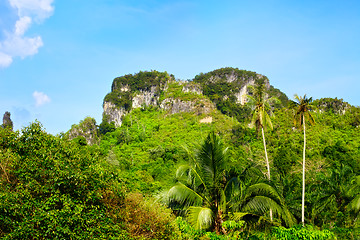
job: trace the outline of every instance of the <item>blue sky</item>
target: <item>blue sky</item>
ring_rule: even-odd
[[[101,123],[103,97],[109,92],[113,78],[126,74],[147,70],[167,71],[179,79],[191,79],[201,72],[205,73],[223,67],[235,67],[260,73],[268,77],[272,85],[286,93],[291,99],[295,93],[301,95],[306,94],[314,98],[329,97],[339,97],[356,106],[360,105],[360,9],[360,1],[322,1],[248,0],[226,1],[201,0],[195,1],[135,0],[0,0],[0,114],[10,110],[16,129],[26,126],[37,118],[49,133],[55,134],[67,131],[71,126],[90,115]]]

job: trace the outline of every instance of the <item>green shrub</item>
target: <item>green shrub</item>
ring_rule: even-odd
[[[110,239],[126,235],[120,225],[116,224],[116,219],[111,213],[115,207],[121,203],[123,198],[123,188],[117,178],[117,174],[107,167],[104,162],[99,160],[97,148],[85,146],[56,137],[46,133],[40,124],[36,122],[23,129],[21,134],[18,132],[12,133],[5,129],[0,129],[0,163],[2,170],[0,176],[0,238],[5,239]]]
[[[302,227],[302,225],[298,225],[291,228],[285,228],[280,226],[278,227],[273,227],[272,230],[271,235],[271,239],[282,240],[310,240],[308,239],[317,240],[329,240],[336,239],[336,237],[333,233],[328,230],[318,230],[313,227],[314,226],[308,225],[306,227]]]
[[[140,193],[133,193],[126,196],[124,203],[120,211],[121,218],[124,223],[126,229],[131,236],[137,239],[179,239],[180,232],[174,218],[171,214],[170,210],[156,203],[152,200],[145,200]]]

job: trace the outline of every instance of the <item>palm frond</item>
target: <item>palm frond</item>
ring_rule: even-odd
[[[349,204],[349,209],[357,213],[360,212],[360,192]]]
[[[206,190],[206,186],[202,178],[201,177],[193,167],[187,164],[186,164],[179,166],[176,172],[176,179],[179,181],[184,183],[184,182],[189,186],[191,186],[193,190],[197,189],[201,184]]]
[[[250,124],[250,126],[248,127],[252,128],[257,127],[257,124],[256,124],[259,118],[259,115],[256,109],[253,113],[252,118]]]
[[[294,115],[294,123],[296,127],[302,126],[303,124],[303,116],[305,116],[308,120],[311,125],[313,125],[315,124],[315,120],[311,113],[311,111],[314,107],[312,103],[312,97],[308,98],[306,97],[306,93],[303,97],[299,97],[299,96],[295,94],[294,97],[297,102],[294,102],[293,107],[296,108],[296,111]]]
[[[219,180],[222,176],[222,172],[224,172],[225,168],[225,164],[227,156],[227,148],[224,149],[223,144],[218,136],[212,131],[205,140],[201,147],[197,160],[201,169],[203,179],[206,183],[209,188],[215,186]]]
[[[184,177],[187,178],[190,170],[191,168],[192,167],[188,164],[184,164],[179,166],[176,172],[176,179],[183,179]]]
[[[348,191],[348,195],[352,196],[353,198],[353,199],[348,205],[349,210],[359,213],[360,211],[360,176],[357,176],[353,179],[352,184],[352,185]]]
[[[260,196],[260,195],[252,198],[242,207],[242,211],[247,212],[255,213],[261,215],[268,213],[269,210],[272,209],[274,213],[278,213],[282,211],[281,206],[276,202],[270,198],[266,196]]]
[[[265,122],[264,126],[270,128],[272,131],[273,129],[273,125],[269,115],[267,114],[265,114]]]
[[[280,204],[282,200],[282,199],[276,190],[271,186],[265,183],[259,183],[251,185],[247,189],[247,193],[245,197],[246,198],[251,198],[252,196],[256,196],[258,195],[270,197],[270,198],[275,200]]]
[[[247,212],[254,213],[260,215],[262,215],[267,214],[270,209],[272,210],[273,214],[284,221],[286,225],[290,227],[297,223],[294,217],[287,208],[277,203],[277,202],[270,198],[265,196],[256,196],[250,200],[242,209],[242,211]]]
[[[230,219],[235,221],[239,221],[245,216],[251,213],[243,212],[234,212],[233,214],[232,212]]]
[[[302,98],[296,94],[294,94],[294,99],[298,102],[295,104],[299,104],[300,103]],[[306,97],[306,95],[303,96]]]
[[[311,125],[314,125],[315,124],[315,120],[312,114],[308,111],[307,114],[308,120]]]
[[[250,106],[250,107],[253,111],[256,105],[256,101],[254,97],[250,95],[246,95],[247,101],[247,105]]]
[[[187,218],[190,223],[195,229],[206,230],[210,228],[213,225],[214,221],[214,215],[213,211],[209,208],[201,207],[189,207],[187,211]]]
[[[226,212],[227,201],[226,200],[226,195],[224,189],[221,189],[219,190],[220,196],[219,208],[222,212]]]
[[[279,104],[282,102],[276,97],[272,97],[268,99],[267,98],[266,102],[272,104]]]
[[[190,188],[183,184],[179,182],[168,191],[167,199],[168,197],[168,202],[174,201],[177,202],[182,205],[187,206],[199,206],[204,202],[204,198],[199,194]]]

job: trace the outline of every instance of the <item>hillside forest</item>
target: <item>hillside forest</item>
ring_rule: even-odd
[[[208,73],[202,73],[187,81],[179,80],[166,72],[146,71],[115,78],[109,94],[105,96],[103,120],[98,124],[93,117],[87,117],[66,132],[55,136],[46,132],[46,128],[38,120],[15,132],[8,111],[0,128],[0,239],[246,239],[360,239],[360,108],[337,98],[314,99],[307,95],[288,98],[284,93],[272,86],[266,76],[235,68],[221,68]]]

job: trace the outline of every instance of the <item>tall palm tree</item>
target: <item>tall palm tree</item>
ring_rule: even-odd
[[[247,94],[248,104],[253,108],[252,119],[250,125],[251,128],[256,127],[257,130],[261,129],[264,148],[265,156],[265,160],[267,171],[267,177],[269,181],[271,180],[269,160],[268,159],[264,129],[267,128],[273,129],[273,126],[270,117],[268,113],[272,114],[270,103],[276,103],[280,101],[274,97],[266,98],[266,88],[264,83],[264,79],[260,79],[256,81],[255,87],[249,86],[253,93],[253,96]],[[272,209],[270,209],[270,217],[272,221]]]
[[[267,151],[266,146],[266,142],[265,138],[264,129],[268,128],[273,129],[273,126],[270,118],[269,113],[272,114],[271,107],[270,103],[276,103],[280,101],[276,97],[266,98],[266,88],[263,79],[259,79],[254,86],[248,86],[253,93],[253,95],[247,95],[248,103],[251,107],[253,109],[252,118],[250,125],[251,128],[256,127],[257,130],[261,129],[264,148],[266,165],[267,169],[267,177],[269,181],[271,179],[270,174],[270,168]]]
[[[306,171],[305,162],[306,140],[306,119],[308,119],[309,123],[313,125],[316,122],[311,114],[311,110],[315,107],[311,105],[312,101],[312,97],[308,98],[307,98],[305,94],[304,97],[299,96],[295,94],[295,98],[296,102],[294,102],[296,109],[295,108],[294,122],[297,127],[302,126],[303,128],[304,138],[303,157],[303,161],[302,166],[303,164],[302,189],[302,220],[301,220],[304,227],[305,209],[305,169]]]
[[[214,230],[218,233],[225,233],[222,223],[224,219],[224,213],[231,211],[236,211],[243,210],[245,215],[250,212],[261,214],[270,208],[276,209],[276,213],[286,219],[290,215],[285,213],[280,197],[272,187],[264,183],[258,185],[254,184],[246,190],[240,190],[239,178],[226,169],[227,157],[227,150],[217,135],[212,132],[208,136],[198,150],[197,154],[191,159],[190,163],[179,167],[176,173],[177,183],[166,193],[166,200],[169,206],[179,211],[186,211],[189,222],[197,229],[210,229]]]

